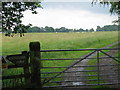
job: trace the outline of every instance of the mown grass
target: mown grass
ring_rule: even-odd
[[[41,43],[41,50],[58,49],[74,49],[91,48],[101,48],[113,43],[117,41],[118,41],[118,32],[97,32],[93,33],[90,32],[86,33],[33,33],[26,33],[24,37],[20,37],[17,35],[16,34],[13,38],[11,37],[5,37],[4,35],[0,35],[2,36],[2,51],[1,55],[5,55],[18,54],[22,52],[20,51],[29,51],[29,43],[37,41]],[[83,52],[79,51],[77,52],[57,52],[45,53],[41,53],[41,57],[45,59],[45,58],[49,59],[50,58],[78,58],[88,53],[88,51]],[[74,62],[74,60],[68,61],[66,60],[62,61],[56,60],[58,61],[42,61],[42,63],[43,67],[47,67],[62,66],[67,66]],[[14,75],[23,73],[23,71],[20,67],[20,69],[16,69],[6,70],[4,71],[3,75]],[[53,69],[43,69],[42,72],[52,72],[54,70]],[[55,72],[56,71],[61,71],[65,69],[63,68],[64,69],[57,68],[59,69],[54,69]],[[43,76],[48,76],[48,74],[47,74]],[[53,76],[53,73],[52,75],[49,76]]]

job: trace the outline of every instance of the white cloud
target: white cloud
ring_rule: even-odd
[[[117,16],[110,16],[110,14],[99,14],[88,11],[75,9],[77,10],[64,9],[56,8],[58,9],[53,8],[55,9],[51,8],[53,9],[37,9],[37,10],[39,13],[35,15],[31,14],[31,12],[29,11],[24,12],[24,18],[22,19],[24,24],[29,24],[29,23],[33,24],[33,26],[43,27],[47,26],[51,26],[55,28],[63,27],[70,28],[79,28],[88,29],[93,28],[95,29],[98,25],[101,26],[112,24],[111,22],[116,19],[117,19]]]

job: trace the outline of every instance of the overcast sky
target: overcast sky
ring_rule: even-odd
[[[97,26],[101,26],[101,27],[105,25],[111,25],[113,20],[117,19],[119,17],[116,15],[111,15],[109,12],[109,6],[105,6],[105,7],[98,5],[100,4],[94,5],[92,7],[91,2],[42,2],[41,6],[42,4],[43,9],[40,9],[42,8],[37,9],[38,14],[34,15],[29,11],[25,11],[24,14],[24,18],[22,18],[23,23],[26,25],[30,23],[34,26],[43,27],[48,26],[56,28],[64,27],[69,28],[76,29],[74,28],[78,29],[80,28],[87,29],[94,28],[95,30]]]

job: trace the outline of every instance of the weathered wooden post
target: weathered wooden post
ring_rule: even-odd
[[[29,64],[29,53],[27,51],[23,51],[22,54],[24,57],[25,55],[24,67],[23,66],[24,71],[25,83],[25,84],[29,86],[30,82],[30,77]]]
[[[38,42],[32,42],[29,44],[30,50],[30,57],[31,71],[31,81],[32,85],[36,88],[37,87],[41,88],[42,86],[41,81],[41,77],[40,74],[41,76],[40,69],[41,66],[40,61],[40,56],[41,58],[40,53],[40,43]]]

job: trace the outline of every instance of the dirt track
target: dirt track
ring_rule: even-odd
[[[108,66],[110,67],[105,68],[107,67],[103,67],[99,69],[101,70],[100,74],[109,74],[111,75],[109,75],[106,77],[107,76],[101,77],[99,78],[102,78],[105,82],[106,83],[112,83],[110,82],[114,83],[118,82],[119,78],[118,80],[118,74],[117,69],[119,68],[112,66]],[[62,88],[62,90],[72,90],[76,89],[78,90],[78,88],[90,88],[89,86],[81,86],[79,87],[79,85],[84,85],[85,83],[86,82],[81,82],[79,81],[83,81],[87,79],[84,77],[78,77],[70,78],[72,77],[68,77],[63,79],[66,81],[70,81],[68,80],[74,81],[78,81],[76,82],[69,82],[65,83],[67,82],[62,83],[62,85],[71,86],[76,86],[78,87],[66,88]],[[101,60],[100,61],[100,65],[106,64],[110,65],[108,64],[116,64],[116,62],[112,59],[107,60],[109,59],[103,59]],[[83,76],[84,74],[84,72],[77,72],[73,73],[66,73],[64,74],[65,78],[67,76],[80,76],[78,75]],[[76,64],[75,66],[87,65],[87,62],[91,59],[84,59],[84,60]],[[85,69],[84,67],[80,67],[78,68],[71,68],[68,70],[66,71],[81,71]],[[119,51],[115,50],[110,50],[112,51],[110,51],[106,53],[113,56],[117,54],[116,53]],[[118,44],[116,43],[120,43],[120,41],[118,42],[116,42],[105,47],[102,48],[108,48],[112,46]],[[119,85],[112,85],[109,87],[114,88],[120,88]],[[97,55],[96,54],[95,52],[94,54],[93,54],[90,56],[88,57],[91,58]],[[107,77],[108,79],[108,77],[112,77],[112,79],[106,80]],[[113,74],[113,73],[117,75],[113,75],[110,74]]]
[[[100,74],[110,74],[106,76],[104,76],[100,77],[107,83],[114,83],[119,82],[120,77],[119,79],[120,72],[120,68],[118,67],[120,65],[117,63],[119,62],[117,62],[111,58],[107,59],[106,58],[101,60],[100,61],[100,65],[105,65],[103,64],[109,65],[113,65],[118,64],[119,65],[118,66],[114,66],[101,67],[100,70],[101,70]],[[106,53],[112,56],[115,56],[117,54],[118,50],[111,50],[113,51],[108,51],[110,52]],[[118,85],[110,85],[111,88],[119,88],[120,90],[120,86]],[[110,79],[107,79],[108,78]]]

